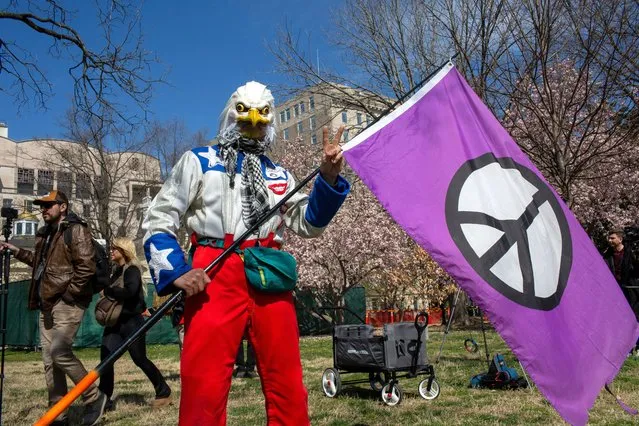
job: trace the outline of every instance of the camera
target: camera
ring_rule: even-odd
[[[14,208],[8,207],[2,207],[0,212],[0,216],[5,219],[4,224],[2,228],[2,234],[7,242],[10,238],[12,223],[18,216],[18,210]]]
[[[18,216],[18,210],[14,208],[8,207],[2,207],[1,209],[0,216],[10,221],[16,219]]]

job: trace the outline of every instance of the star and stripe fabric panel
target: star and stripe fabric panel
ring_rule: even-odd
[[[214,171],[225,172],[226,170],[223,162],[219,155],[219,146],[213,146],[198,147],[190,150],[195,155],[199,161],[202,173],[206,173],[210,171]],[[286,170],[274,163],[265,155],[260,156],[263,172],[265,180],[282,179],[287,179],[288,173]],[[242,165],[244,158],[244,154],[240,151],[237,158],[236,173],[240,174],[242,170]]]
[[[144,245],[145,253],[150,269],[150,270],[158,295],[162,296],[176,291],[176,289],[172,284],[174,280],[191,270],[191,266],[185,261],[184,254],[175,237],[165,233],[159,233],[153,235],[147,239]]]

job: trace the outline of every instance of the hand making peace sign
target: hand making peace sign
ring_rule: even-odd
[[[345,128],[344,126],[340,126],[335,135],[332,141],[329,141],[329,131],[327,127],[323,127],[323,158],[320,167],[320,175],[331,185],[335,185],[337,181],[337,178],[343,168],[344,160],[341,147],[339,143]]]

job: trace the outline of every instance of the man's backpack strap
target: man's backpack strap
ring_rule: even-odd
[[[72,228],[75,226],[88,226],[81,223],[72,223],[68,225],[64,231],[63,236],[65,245],[69,247],[72,245],[73,238],[72,233]]]
[[[69,247],[71,246],[72,242],[72,231],[71,227],[74,225],[69,225],[71,226],[67,226],[64,232],[63,236],[65,245]]]
[[[109,256],[105,248],[92,237],[91,240],[96,253],[95,259],[96,263],[96,272],[90,281],[92,288],[94,294],[101,291],[110,284],[111,269]],[[71,224],[64,230],[63,234],[64,242],[67,247],[71,247],[72,241],[72,226],[86,226],[82,224],[76,223],[75,224]]]

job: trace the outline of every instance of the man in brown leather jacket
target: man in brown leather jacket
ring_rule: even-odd
[[[41,309],[39,324],[41,345],[50,405],[57,403],[67,392],[66,375],[76,384],[88,373],[82,364],[72,351],[72,345],[85,311],[92,299],[93,292],[90,281],[96,271],[95,252],[90,231],[86,223],[73,213],[68,212],[68,200],[65,194],[60,191],[53,191],[32,203],[39,206],[46,225],[38,230],[35,241],[35,251],[20,249],[8,243],[0,243],[0,249],[10,249],[16,258],[32,267],[33,271],[29,294],[29,309]],[[98,389],[94,383],[82,394],[86,407],[82,425],[95,425],[103,413],[106,397]],[[52,424],[57,425],[68,425],[65,412]],[[65,244],[65,233],[71,233],[70,244]]]

